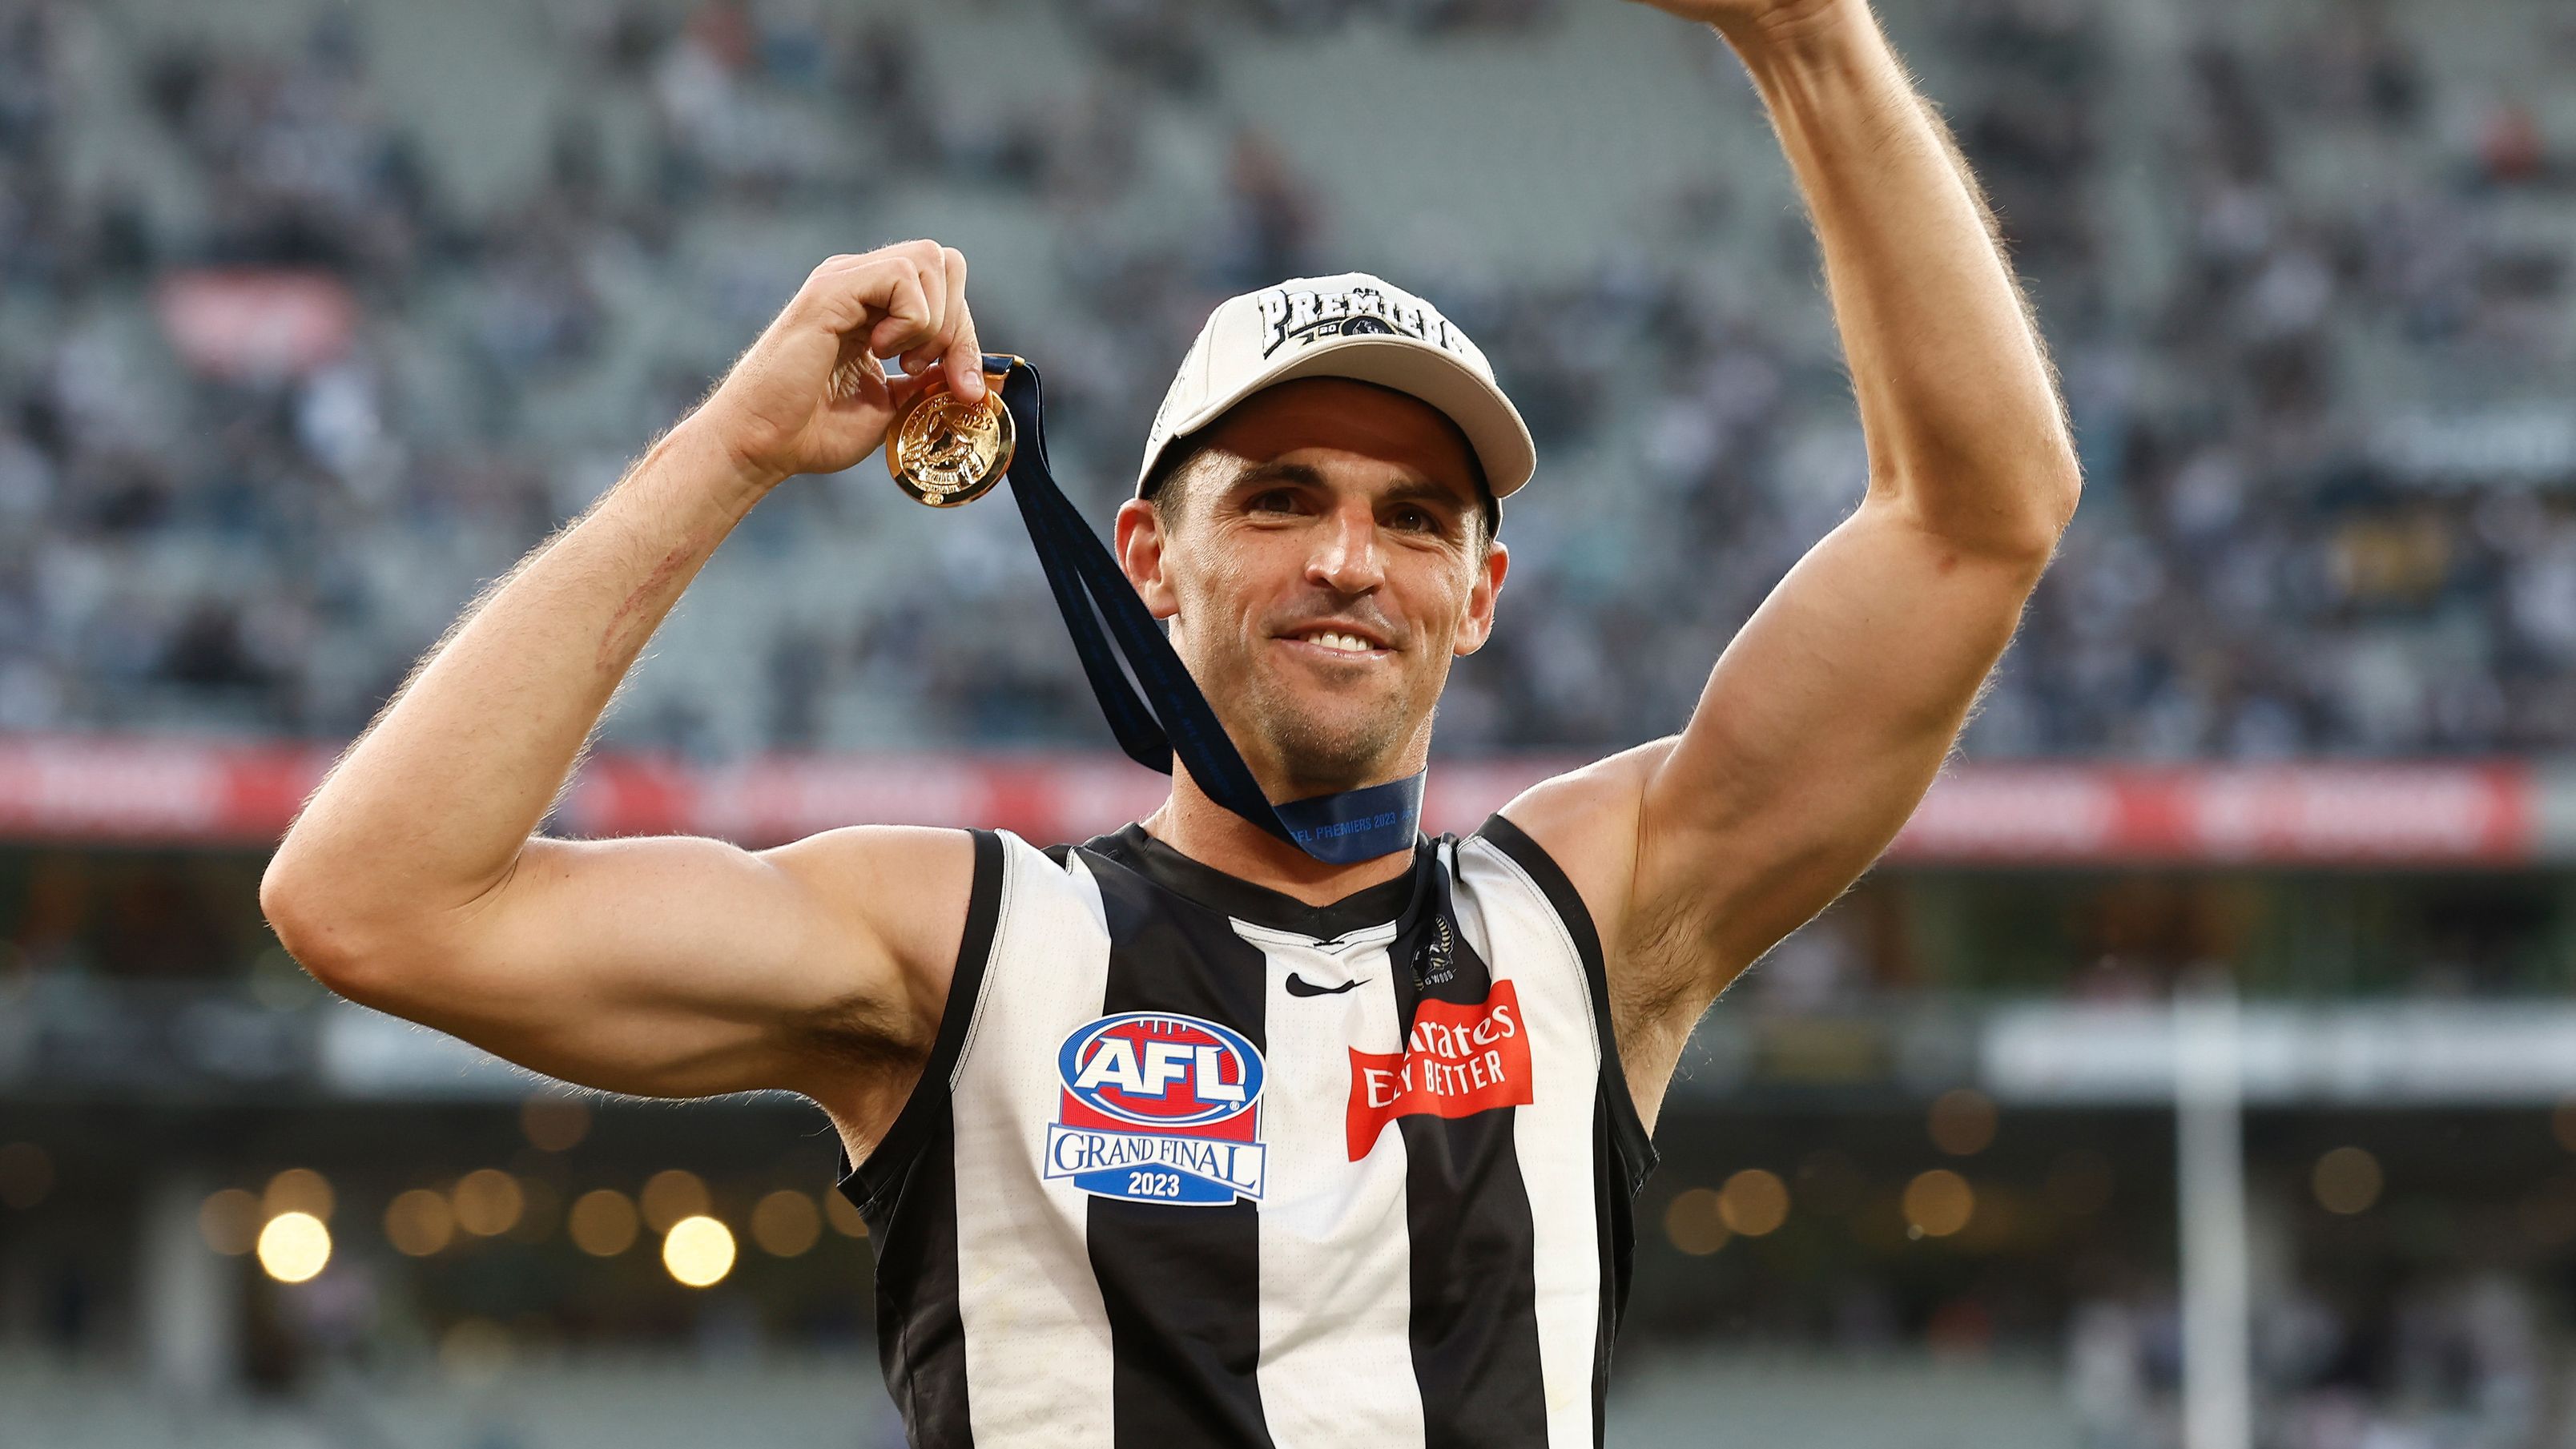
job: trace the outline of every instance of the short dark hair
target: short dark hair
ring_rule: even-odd
[[[1167,442],[1141,483],[1138,495],[1152,504],[1167,526],[1171,520],[1170,504],[1163,485],[1194,463],[1208,449],[1204,429]],[[1480,461],[1470,446],[1467,453],[1474,490],[1479,503],[1485,541],[1489,546],[1499,535],[1499,501],[1493,493]]]

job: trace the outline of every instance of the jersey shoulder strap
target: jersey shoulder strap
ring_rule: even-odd
[[[1006,832],[972,829],[973,863],[967,918],[936,1035],[921,1075],[892,1126],[864,1163],[853,1167],[843,1154],[838,1187],[877,1228],[876,1218],[887,1211],[906,1171],[938,1133],[946,1117],[948,1096],[974,1019],[982,1004],[1014,854],[1033,854],[1028,846]]]

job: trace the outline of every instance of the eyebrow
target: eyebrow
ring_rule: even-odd
[[[1229,493],[1267,484],[1283,483],[1319,488],[1328,486],[1320,470],[1309,464],[1278,460],[1249,465],[1229,484]],[[1460,497],[1458,489],[1422,474],[1409,474],[1383,494],[1381,502],[1437,502],[1458,511],[1461,516],[1474,507],[1475,499]]]

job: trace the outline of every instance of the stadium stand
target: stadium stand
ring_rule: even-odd
[[[1783,173],[1725,56],[1577,6],[952,7],[939,24],[797,4],[290,7],[21,4],[9,7],[5,383],[0,727],[346,737],[476,586],[589,498],[699,391],[816,257],[907,231],[936,232],[969,250],[987,337],[1050,368],[1066,469],[1105,513],[1163,378],[1211,298],[1260,276],[1358,264],[1421,280],[1486,339],[1542,438],[1546,484],[1510,520],[1519,565],[1496,648],[1462,668],[1442,734],[1454,752],[1614,745],[1679,721],[1708,659],[1791,559],[1854,498],[1863,464]],[[2464,29],[2430,6],[2158,6],[2153,20],[2061,0],[1962,0],[1893,14],[1992,185],[2065,367],[2093,482],[2084,517],[1969,742],[1981,758],[2468,754],[2561,746],[2576,734],[2576,528],[2561,515],[2576,465],[2563,252],[2571,174],[2540,77],[2569,22],[2545,4]],[[1006,510],[915,518],[863,470],[786,489],[710,569],[610,725],[610,741],[728,759],[772,748],[1098,743],[1068,652],[1027,619],[1041,597]],[[1264,127],[1319,74],[1371,100]],[[245,298],[293,296],[295,328],[232,327]]]

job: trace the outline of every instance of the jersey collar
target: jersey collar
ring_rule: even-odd
[[[1425,888],[1428,873],[1437,866],[1432,842],[1416,833],[1413,868],[1407,873],[1320,906],[1218,870],[1183,853],[1147,832],[1140,823],[1133,823],[1087,842],[1083,848],[1120,863],[1167,891],[1222,914],[1260,926],[1326,941],[1393,921],[1408,923],[1433,896]]]

